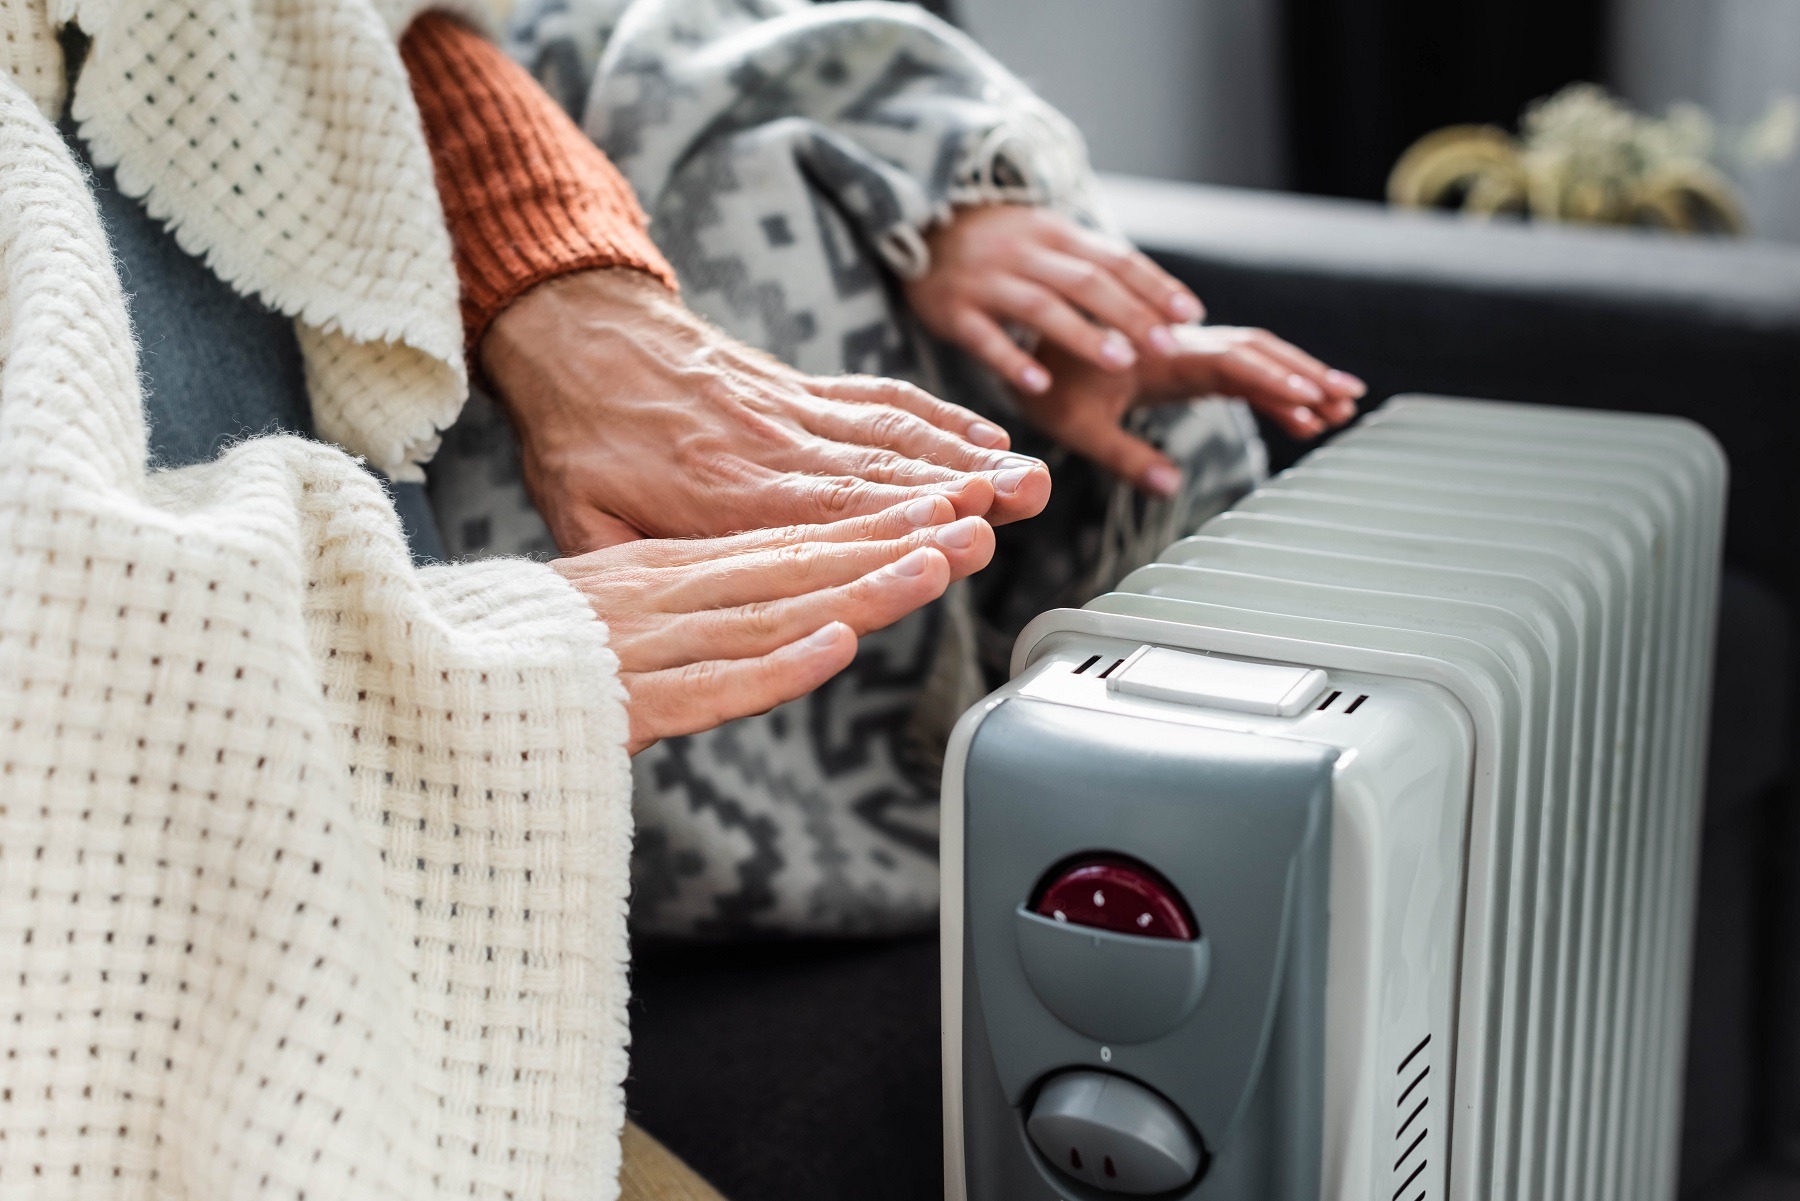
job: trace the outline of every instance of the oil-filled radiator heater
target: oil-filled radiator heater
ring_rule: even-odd
[[[1672,1198],[1725,464],[1713,440],[1686,421],[1481,402],[1401,397],[1082,609],[1045,613],[1019,639],[1012,681],[966,714],[953,737],[945,775],[943,947],[947,1195],[951,1201],[1096,1201],[1121,1194],[1232,1201],[1660,1201]]]

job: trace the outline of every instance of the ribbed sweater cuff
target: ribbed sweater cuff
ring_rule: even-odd
[[[629,186],[607,158],[524,70],[475,32],[441,13],[425,13],[411,24],[400,44],[433,159],[439,192],[454,246],[466,340],[471,355],[494,317],[522,293],[545,280],[591,268],[631,268],[647,272],[674,289],[675,274],[647,236],[646,219]]]

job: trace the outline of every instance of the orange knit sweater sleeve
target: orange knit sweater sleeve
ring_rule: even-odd
[[[453,18],[430,12],[412,22],[400,44],[433,159],[437,184],[454,247],[466,341],[471,354],[493,319],[524,291],[551,278],[590,268],[619,267],[643,270],[674,288],[675,274],[647,236],[646,219],[629,186],[614,166],[529,75],[488,41]]]

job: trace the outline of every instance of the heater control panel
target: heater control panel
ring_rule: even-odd
[[[1071,706],[1022,690],[986,715],[965,753],[963,775],[966,870],[963,880],[970,989],[963,995],[963,1108],[971,1142],[983,1150],[968,1161],[968,1196],[975,1201],[1101,1201],[1111,1195],[1156,1195],[1180,1201],[1318,1201],[1323,1074],[1324,978],[1334,746],[1182,722],[1147,720],[1126,708],[1188,709],[1164,699],[1122,694],[1106,685],[1134,662],[1149,672],[1164,666],[1135,647],[1058,674],[1062,684],[1120,709]],[[1292,693],[1316,704],[1318,689],[1301,678],[1282,680],[1271,704]],[[1229,661],[1182,655],[1204,668]]]
[[[963,953],[945,955],[947,1201],[1099,1201],[1147,1194],[1169,1201],[1314,1201],[1446,1193],[1450,1095],[1441,1083],[1449,1064],[1437,1058],[1455,1017],[1467,806],[1480,774],[1470,716],[1441,685],[1369,669],[1377,664],[1340,656],[1320,665],[1303,639],[1278,648],[1228,640],[1229,631],[1187,635],[1169,623],[1074,610],[1039,637],[1023,636],[1013,681],[963,718],[945,759],[945,927]],[[1190,1139],[1198,1166],[1184,1169]]]

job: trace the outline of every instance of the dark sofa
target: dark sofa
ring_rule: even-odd
[[[1800,249],[1753,244],[1683,243],[1632,234],[1480,225],[1347,203],[1117,178],[1108,190],[1131,235],[1204,296],[1214,321],[1267,326],[1370,381],[1374,396],[1425,391],[1688,415],[1714,431],[1732,460],[1733,478],[1709,776],[1682,1156],[1683,1201],[1800,1201],[1800,806],[1792,758],[1797,652],[1790,625],[1800,606],[1800,564],[1792,529],[1800,507]],[[940,1194],[936,943],[929,937],[886,944],[778,945],[728,949],[640,946],[634,1003],[633,1113],[737,1201],[918,1201]],[[1299,448],[1271,436],[1277,467],[1291,461]]]

